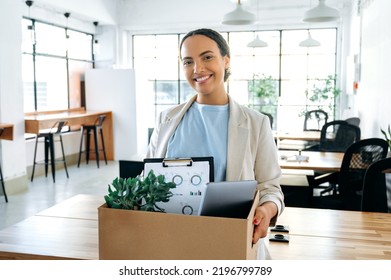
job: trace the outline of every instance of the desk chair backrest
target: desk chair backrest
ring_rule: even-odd
[[[371,164],[366,171],[364,179],[361,209],[362,211],[373,212],[383,212],[387,213],[391,211],[391,158],[385,158]],[[390,194],[386,195],[388,191]]]
[[[304,123],[304,127],[303,130],[306,131],[321,131],[322,127],[327,123],[328,119],[328,115],[325,111],[321,110],[312,110],[305,113]]]
[[[349,124],[345,121],[332,121],[327,123],[322,127],[320,141],[320,151],[337,152],[345,152],[348,147],[355,142],[360,140],[361,132],[360,128],[354,125]]]
[[[270,122],[271,129],[273,126],[273,116],[271,114],[264,112],[260,112],[265,115],[269,118]]]
[[[360,124],[360,118],[356,117],[350,117],[352,118],[347,118],[345,121],[350,124],[357,126],[361,125]]]
[[[362,185],[363,187],[364,176],[367,169],[371,164],[385,158],[387,154],[388,148],[387,142],[383,139],[377,138],[371,138],[354,142],[345,152],[341,166],[338,183],[341,198],[347,210],[356,210],[361,203]]]

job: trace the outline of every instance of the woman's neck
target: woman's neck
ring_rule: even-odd
[[[227,93],[224,90],[222,93],[216,94],[209,94],[207,95],[198,93],[198,95],[196,99],[196,102],[200,104],[215,105],[224,105],[228,103],[229,102],[229,98]]]

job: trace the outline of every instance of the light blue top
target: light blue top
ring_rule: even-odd
[[[226,177],[227,146],[228,136],[229,105],[207,105],[194,102],[185,114],[182,120],[168,143],[167,152],[166,157],[194,157],[213,156],[214,160],[214,173],[215,181],[225,181]]]

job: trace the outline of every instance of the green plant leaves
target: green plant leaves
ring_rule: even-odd
[[[172,182],[166,182],[164,174],[156,176],[152,169],[144,179],[139,176],[132,178],[115,178],[110,186],[108,186],[108,194],[104,196],[106,203],[109,208],[134,210],[138,209],[146,211],[164,212],[164,209],[160,208],[156,203],[163,202],[168,202],[170,197],[173,195],[171,189],[176,187],[176,184]]]

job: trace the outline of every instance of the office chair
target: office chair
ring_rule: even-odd
[[[375,162],[370,165],[367,170],[364,177],[363,190],[362,197],[361,210],[369,212],[383,212],[387,213],[391,212],[391,193],[387,199],[387,192],[391,192],[391,162],[391,158],[386,158]]]
[[[361,136],[361,132],[360,128],[354,125],[349,124],[345,121],[332,121],[327,123],[322,127],[320,139],[319,150],[327,152],[345,152],[348,147],[355,142],[359,140]]]
[[[345,119],[346,122],[353,125],[358,126],[360,125],[360,118],[356,117],[353,117]]]
[[[86,145],[85,149],[86,157],[86,162],[88,165],[90,151],[94,151],[98,169],[99,167],[99,151],[103,151],[104,159],[107,166],[107,160],[104,142],[103,130],[102,126],[106,117],[106,115],[101,115],[95,120],[94,124],[90,125],[82,125],[81,128],[81,137],[78,162],[78,166],[79,168],[81,159],[83,143],[84,132],[86,132]],[[90,137],[92,131],[93,133],[94,145],[94,149],[92,150],[90,146],[91,137],[90,139]],[[99,148],[98,139],[98,134],[100,134],[101,138],[101,148]]]
[[[49,163],[51,166],[52,175],[53,179],[53,182],[55,182],[55,164],[59,162],[63,162],[66,173],[67,178],[69,178],[66,161],[62,137],[62,131],[68,122],[64,121],[58,121],[48,130],[43,131],[36,135],[35,149],[34,154],[34,158],[31,178],[31,182],[33,181],[35,170],[35,166],[38,164],[45,164],[45,177],[47,177]],[[44,161],[37,162],[36,158],[39,140],[40,138],[44,138],[43,144],[44,142],[45,157]],[[62,159],[55,159],[55,147],[54,145],[56,141],[60,142],[62,154]],[[55,139],[56,136],[58,140]]]
[[[270,125],[272,129],[273,127],[273,116],[271,114],[264,112],[260,112],[265,115],[269,118],[270,122]]]
[[[311,206],[317,208],[323,208],[345,210],[361,210],[361,197],[362,193],[364,176],[367,169],[371,164],[386,157],[388,149],[388,144],[384,139],[378,138],[371,138],[358,141],[349,146],[345,152],[341,167],[339,172],[324,174],[317,176],[308,176],[309,186],[313,188],[318,186],[323,183],[328,182],[338,186],[337,191],[332,195],[312,197]]]
[[[312,110],[305,113],[304,124],[304,131],[321,131],[322,127],[327,123],[328,119],[328,115],[325,111],[318,109],[320,110]]]

